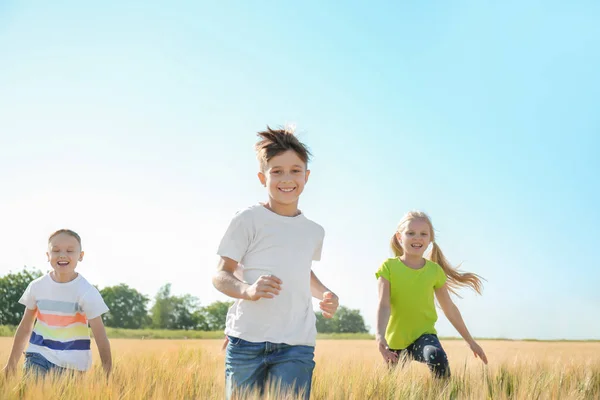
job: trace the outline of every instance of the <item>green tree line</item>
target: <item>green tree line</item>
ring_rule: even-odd
[[[225,330],[226,313],[233,302],[216,301],[206,306],[201,306],[197,298],[188,294],[176,296],[171,293],[171,284],[167,283],[159,289],[153,300],[124,283],[99,289],[101,294],[110,311],[102,316],[107,327],[130,329],[153,329],[219,331]],[[41,271],[25,267],[22,271],[9,273],[0,278],[0,325],[18,325],[25,307],[17,302],[29,283],[42,275]],[[359,311],[341,306],[332,319],[325,319],[320,312],[316,312],[317,322],[317,331],[321,333],[366,333],[367,328]]]

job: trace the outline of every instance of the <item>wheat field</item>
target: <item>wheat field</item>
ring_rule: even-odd
[[[574,399],[600,399],[600,342],[547,342],[481,341],[491,363],[486,367],[470,353],[464,342],[456,340],[442,341],[450,360],[452,379],[443,383],[433,380],[424,365],[413,362],[406,368],[389,371],[382,363],[374,342],[367,340],[322,340],[317,343],[312,399]],[[111,343],[114,357],[114,372],[108,381],[103,375],[99,363],[99,356],[95,354],[93,371],[74,377],[53,377],[38,381],[24,380],[20,372],[10,377],[0,376],[0,399],[222,399],[224,391],[223,353],[220,340],[149,340],[113,339]],[[10,351],[12,338],[0,338],[0,358],[5,362]],[[266,398],[283,398],[280,394],[266,394]]]

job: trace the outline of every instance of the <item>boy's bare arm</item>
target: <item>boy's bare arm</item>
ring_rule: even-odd
[[[110,345],[103,322],[101,316],[94,318],[89,320],[89,324],[93,334],[100,356],[103,368],[108,377],[112,369],[112,358]]]
[[[21,321],[16,331],[11,352],[5,370],[6,374],[14,371],[30,337],[36,317],[37,309],[33,310],[26,308]]]
[[[323,313],[322,313],[325,318],[332,318],[336,311],[339,306],[339,300],[338,296],[325,286],[318,278],[315,273],[311,270],[310,286],[312,295],[316,298],[320,300],[319,306]]]
[[[322,299],[325,292],[331,292],[318,278],[315,273],[311,269],[311,279],[310,281],[311,293],[313,297],[318,299]]]
[[[241,299],[254,301],[263,298],[272,298],[280,293],[282,281],[274,275],[266,275],[260,276],[256,282],[251,285],[240,280],[235,277],[234,273],[238,266],[238,262],[232,259],[222,256],[217,268],[217,273],[212,277],[213,284],[217,290],[231,297]]]

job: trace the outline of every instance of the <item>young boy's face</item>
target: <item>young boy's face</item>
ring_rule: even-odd
[[[84,253],[81,249],[79,243],[76,238],[65,233],[61,233],[52,238],[48,246],[48,251],[46,254],[51,265],[54,271],[61,274],[66,274],[73,273],[79,261],[82,261]]]
[[[261,182],[267,189],[270,198],[278,203],[286,205],[297,203],[300,196],[308,179],[310,172],[306,167],[306,163],[302,161],[294,151],[289,150],[270,159],[267,164],[264,172],[259,172],[258,175]]]

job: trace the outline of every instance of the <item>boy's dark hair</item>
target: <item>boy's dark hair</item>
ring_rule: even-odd
[[[71,230],[67,229],[60,229],[50,235],[48,239],[48,243],[50,243],[54,237],[55,237],[60,234],[65,234],[69,235],[73,237],[77,240],[79,244],[81,250],[82,245],[80,236],[75,232]]]
[[[256,143],[255,148],[260,165],[260,170],[264,172],[268,163],[272,158],[289,150],[294,151],[303,162],[307,165],[312,155],[305,144],[299,141],[292,130],[288,129],[273,129],[267,126],[267,130],[259,132],[256,135],[261,139]]]

